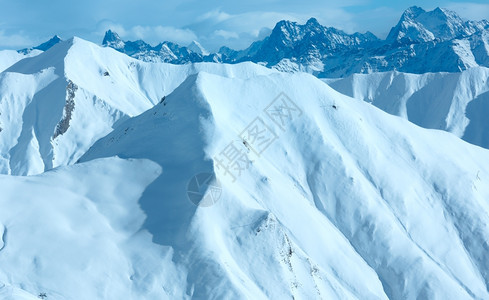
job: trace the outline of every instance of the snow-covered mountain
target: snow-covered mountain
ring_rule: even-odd
[[[454,12],[440,8],[427,12],[418,7],[410,7],[402,16],[400,21],[391,31],[386,40],[378,40],[371,34],[362,35],[357,33],[352,35],[331,35],[318,33],[338,30],[326,28],[311,20],[303,26],[290,22],[285,22],[293,26],[283,26],[284,22],[277,24],[270,37],[259,43],[265,44],[256,53],[246,55],[239,61],[246,60],[261,62],[270,67],[285,71],[305,71],[321,77],[343,77],[356,73],[368,73],[395,70],[412,73],[441,72],[457,72],[476,66],[489,66],[488,34],[489,22],[484,20],[479,22],[464,21]]]
[[[224,61],[240,61],[247,60],[266,63],[267,66],[275,66],[279,67],[285,61],[310,67],[307,71],[323,71],[323,59],[336,54],[334,53],[356,50],[362,50],[377,39],[373,34],[368,32],[364,34],[357,33],[350,35],[340,30],[334,28],[321,26],[315,18],[310,18],[305,25],[300,25],[294,22],[286,21],[278,22],[269,37],[262,41],[256,42],[243,52],[237,52],[229,56],[224,58]]]
[[[482,67],[476,67],[459,73],[438,73],[412,74],[393,72],[366,74],[355,74],[343,79],[333,79],[325,80],[331,87],[346,95],[369,102],[388,113],[400,116],[422,127],[448,131],[471,143],[489,149],[489,123],[486,116],[489,109],[489,69]]]
[[[462,37],[466,37],[478,32],[482,31],[488,28],[489,22],[485,20],[477,22],[471,21],[464,21],[454,12],[440,7],[428,12],[419,7],[414,6],[406,10],[403,14],[398,24],[392,28],[386,40],[391,43],[406,44],[421,43],[433,41],[447,41]]]
[[[207,63],[183,65],[184,66],[141,62],[109,48],[103,48],[78,38],[74,38],[56,45],[38,56],[22,60],[0,74],[0,150],[0,173],[19,175],[37,174],[55,167],[74,163],[95,141],[109,133],[120,120],[140,114],[160,101],[189,76],[200,71],[233,76],[251,76],[257,74],[267,74],[274,71],[248,63],[240,64],[232,68],[228,65]]]
[[[202,56],[210,55],[209,54],[209,53],[200,43],[196,41],[192,41],[187,47],[189,50]]]
[[[0,232],[0,297],[26,299],[45,296],[49,299],[453,299],[489,299],[489,185],[489,150],[474,146],[445,131],[424,129],[359,100],[344,96],[310,74],[290,74],[273,71],[255,64],[191,64],[182,66],[141,62],[109,49],[76,38],[60,43],[36,57],[24,59],[0,74],[0,111],[3,166],[12,173],[25,174],[42,173],[34,176],[0,175],[0,208]],[[214,205],[195,206],[188,198],[189,181],[199,173],[215,174],[218,188],[198,190],[214,199]]]
[[[277,23],[271,34],[263,40],[255,42],[246,49],[237,51],[223,46],[218,53],[205,55],[199,47],[182,47],[166,42],[154,47],[141,41],[133,42],[123,42],[114,32],[108,31],[103,45],[115,48],[136,58],[148,61],[162,61],[179,64],[191,62],[209,61],[231,63],[250,61],[283,71],[291,72],[300,71],[311,73],[319,77],[346,77],[355,73],[366,73],[390,71],[394,70],[411,73],[442,72],[459,72],[477,66],[489,66],[489,22],[485,20],[481,21],[464,21],[455,12],[440,8],[428,12],[417,6],[406,9],[398,23],[390,32],[386,40],[380,40],[369,32],[349,34],[337,29],[320,25],[316,19],[312,18],[303,25],[288,21],[281,21]]]

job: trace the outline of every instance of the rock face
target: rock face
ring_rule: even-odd
[[[312,18],[303,25],[288,21],[279,21],[269,36],[263,40],[255,42],[246,49],[238,51],[223,46],[217,53],[208,54],[200,47],[193,43],[187,47],[181,47],[173,43],[165,42],[153,47],[142,41],[124,42],[112,31],[108,31],[103,45],[112,47],[133,57],[146,61],[161,61],[178,64],[204,61],[230,63],[251,61],[286,72],[303,71],[322,77],[345,77],[355,73],[369,73],[383,71],[399,71],[411,73],[442,72],[459,72],[475,66],[489,66],[489,22],[485,20],[479,21],[464,21],[454,12],[439,7],[430,12],[414,6],[404,12],[397,25],[393,27],[385,40],[380,40],[370,32],[349,34],[335,28],[321,26],[316,19]]]

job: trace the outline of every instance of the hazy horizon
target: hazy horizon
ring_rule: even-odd
[[[237,50],[246,48],[254,41],[262,39],[269,34],[274,25],[282,19],[304,23],[313,16],[323,25],[337,28],[349,33],[370,31],[380,38],[384,38],[396,23],[404,10],[415,5],[430,10],[436,7],[443,7],[455,11],[464,19],[480,20],[489,14],[489,5],[481,1],[398,1],[394,3],[383,0],[349,0],[325,5],[320,1],[316,0],[301,2],[268,0],[259,2],[254,0],[244,3],[219,3],[213,0],[203,1],[186,0],[169,3],[163,3],[153,0],[144,0],[137,2],[108,0],[103,3],[91,0],[78,3],[54,0],[49,7],[40,2],[28,1],[11,2],[0,0],[2,6],[0,28],[0,49],[18,49],[35,46],[57,34],[65,39],[75,36],[100,44],[106,30],[111,29],[119,34],[123,40],[134,40],[141,39],[153,45],[166,41],[175,42],[185,46],[195,39],[210,51],[215,51],[221,46],[227,46]]]

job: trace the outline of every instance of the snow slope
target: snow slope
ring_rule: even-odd
[[[389,115],[366,103],[340,94],[310,75],[277,73],[246,78],[229,78],[201,72],[187,78],[164,102],[140,115],[120,123],[114,131],[99,141],[81,158],[82,162],[117,155],[122,158],[149,159],[162,167],[161,175],[142,193],[139,203],[147,218],[142,228],[152,234],[154,243],[173,249],[172,265],[185,272],[186,286],[180,287],[188,297],[199,299],[241,298],[248,299],[489,299],[489,187],[483,184],[489,177],[489,151],[469,144],[446,132],[424,129],[397,117]],[[222,186],[222,197],[211,207],[195,206],[187,199],[186,186],[191,177],[200,172],[214,172]],[[275,132],[276,138],[260,155],[253,153],[271,137],[238,137],[258,117],[267,125],[258,132]],[[239,161],[247,167],[239,175],[232,167],[227,174],[219,163],[231,142],[241,154]],[[269,105],[281,92],[291,99],[286,106]],[[267,107],[274,117],[290,112],[290,118],[270,120],[264,111]]]
[[[482,67],[477,67],[458,73],[438,73],[414,74],[391,72],[368,74],[355,74],[343,79],[330,79],[324,80],[333,88],[346,95],[369,102],[388,113],[400,116],[422,127],[445,130],[471,143],[489,149],[489,123],[486,118],[486,114],[489,108],[489,69]]]
[[[138,299],[143,295],[148,299],[169,299],[182,298],[181,294],[171,294],[175,287],[184,284],[179,271],[171,267],[171,248],[158,246],[151,242],[151,235],[139,229],[145,217],[137,202],[146,187],[161,171],[160,167],[149,161],[108,158],[74,166],[55,169],[37,176],[23,177],[0,175],[0,187],[2,191],[0,206],[7,209],[0,209],[0,299],[34,299],[43,293],[50,299]],[[27,292],[34,296],[29,298]]]
[[[57,44],[38,56],[22,60],[0,74],[0,162],[0,173],[18,175],[37,174],[57,166],[72,164],[97,140],[109,133],[118,121],[137,115],[150,108],[168,94],[190,75],[202,70],[212,73],[245,78],[257,74],[268,74],[274,71],[249,63],[245,63],[234,66],[205,63],[178,66],[174,65],[145,63],[131,58],[110,48],[103,48],[78,38],[74,38]]]

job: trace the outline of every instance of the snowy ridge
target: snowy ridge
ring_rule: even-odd
[[[0,129],[0,173],[19,175],[38,174],[53,167],[74,163],[98,139],[109,133],[118,121],[141,113],[150,108],[168,94],[189,76],[201,70],[224,75],[246,77],[258,74],[268,74],[274,71],[249,63],[245,63],[232,67],[228,65],[204,63],[180,66],[164,64],[151,64],[132,59],[109,48],[103,48],[75,37],[68,41],[60,43],[38,56],[21,61],[0,74]]]
[[[292,296],[299,299],[324,298],[455,298],[459,299],[488,298],[488,203],[489,189],[481,182],[489,176],[489,152],[466,143],[447,133],[422,129],[394,116],[390,116],[367,104],[341,95],[311,76],[274,74],[241,80],[201,73],[188,79],[161,105],[123,123],[111,134],[97,142],[80,161],[113,156],[151,159],[162,167],[163,172],[146,191],[140,201],[148,217],[145,224],[156,243],[173,246],[179,267],[188,270],[193,287],[189,296],[200,298],[280,298]],[[269,125],[281,135],[260,157],[248,154],[252,164],[235,182],[216,168],[216,157],[281,91],[295,100],[305,114],[281,131],[277,126]],[[215,206],[196,209],[185,197],[185,183],[194,173],[214,170],[223,186],[223,196]],[[153,142],[164,139],[166,147],[155,148]],[[159,195],[169,195],[163,201]]]
[[[422,127],[448,131],[471,143],[489,149],[489,125],[486,121],[486,113],[489,108],[489,69],[482,67],[476,67],[459,73],[442,73],[412,74],[393,72],[366,74],[356,74],[343,79],[333,79],[325,80],[331,87],[346,95],[369,102],[388,113],[400,116]]]

